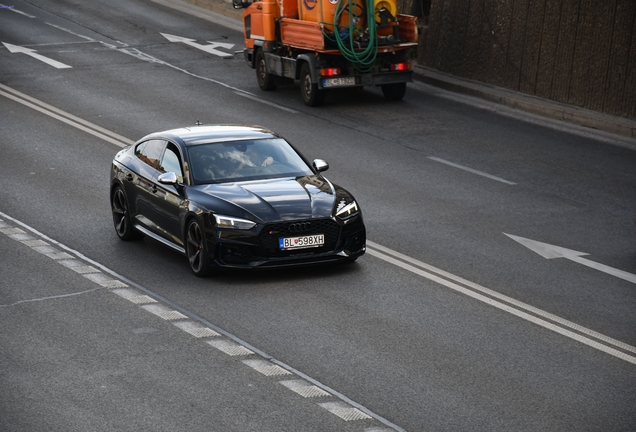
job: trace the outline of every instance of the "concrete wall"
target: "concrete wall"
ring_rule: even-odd
[[[459,76],[540,97],[629,119],[636,119],[636,0],[398,0],[400,11],[420,16],[421,28],[418,61],[421,65]]]

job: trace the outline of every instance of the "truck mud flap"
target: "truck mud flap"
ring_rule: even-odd
[[[395,72],[384,74],[379,74],[373,75],[372,84],[369,85],[379,85],[399,83],[408,82],[412,82],[412,71],[405,72]]]
[[[243,52],[244,56],[244,59],[249,66],[253,69],[255,68],[254,62],[253,49],[244,48]]]

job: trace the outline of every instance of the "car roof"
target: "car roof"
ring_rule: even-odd
[[[186,146],[202,144],[243,140],[278,138],[279,136],[271,131],[259,126],[233,125],[202,125],[196,126],[186,127],[159,132],[150,135],[144,139],[149,139],[163,137],[170,139],[182,141]]]

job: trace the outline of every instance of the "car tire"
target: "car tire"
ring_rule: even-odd
[[[210,275],[212,271],[212,267],[208,250],[205,234],[198,220],[193,218],[187,224],[185,244],[186,254],[190,264],[191,269],[196,276],[203,277]]]
[[[300,77],[300,85],[301,95],[305,104],[306,105],[312,107],[319,106],[324,103],[325,95],[325,90],[319,89],[317,84],[312,82],[312,81],[309,63],[304,62],[301,68]]]
[[[277,86],[275,82],[275,76],[267,72],[266,61],[262,49],[258,49],[256,53],[255,60],[255,65],[257,81],[261,89],[265,91],[271,91],[276,90]]]
[[[393,84],[387,84],[381,86],[382,92],[386,99],[394,101],[401,100],[404,96],[406,92],[407,84],[405,83],[395,83]]]
[[[141,238],[142,234],[134,228],[130,213],[130,209],[126,195],[123,189],[119,186],[114,188],[111,197],[111,205],[114,227],[119,238],[125,241],[134,240]]]

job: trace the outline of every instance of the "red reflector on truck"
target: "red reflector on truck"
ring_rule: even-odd
[[[407,71],[411,69],[411,64],[408,62],[403,62],[405,63],[401,63],[391,64],[390,69],[392,71]]]
[[[320,69],[320,75],[323,76],[336,76],[341,74],[341,72],[340,68],[323,68],[325,69]]]

